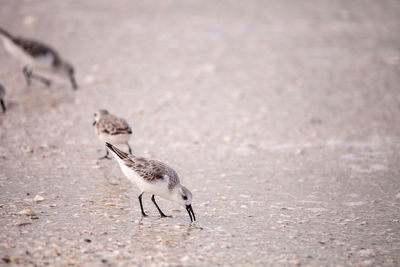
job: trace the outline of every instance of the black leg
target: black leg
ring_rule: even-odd
[[[159,212],[161,217],[170,217],[172,216],[168,216],[163,213],[157,204],[155,200],[155,194],[154,196],[153,194],[151,199],[155,205]]]
[[[74,90],[77,90],[78,86],[76,82],[75,78],[73,74],[70,74],[70,81],[72,86]]]
[[[39,80],[40,81],[46,85],[46,86],[50,86],[51,85],[51,81],[48,79],[42,76],[35,74],[31,71],[30,76],[33,79]]]
[[[23,73],[26,80],[28,86],[32,85],[31,84],[32,79],[34,79],[38,80],[42,82],[47,86],[49,86],[51,85],[51,81],[48,79],[39,75],[33,73],[31,69],[30,71],[26,65],[23,69]]]
[[[0,101],[1,107],[2,105],[3,113],[7,112],[6,111],[6,109],[5,104],[3,99],[1,99]]]
[[[147,217],[149,215],[145,214],[142,203],[142,196],[144,193],[143,191],[139,196],[138,198],[139,200],[141,211],[143,217]]]
[[[106,155],[102,157],[101,157],[97,159],[103,160],[101,159],[109,159],[110,161],[111,158],[107,156],[109,156],[109,152],[107,148],[106,150]]]
[[[32,72],[28,70],[29,69],[25,66],[23,69],[23,73],[28,86],[32,85],[31,84],[31,76]]]
[[[132,151],[130,146],[129,143],[126,143],[128,147],[129,151],[129,154],[132,155]]]

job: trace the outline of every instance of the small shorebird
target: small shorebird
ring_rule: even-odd
[[[155,200],[155,194],[169,200],[176,202],[185,206],[192,222],[196,220],[194,212],[191,205],[192,199],[192,194],[187,188],[180,184],[179,177],[175,170],[160,161],[129,155],[107,142],[106,145],[113,155],[119,164],[122,171],[129,180],[137,185],[141,189],[141,193],[138,197],[142,215],[146,217],[142,203],[142,196],[145,192],[153,194],[151,198],[156,207],[159,212],[161,217],[168,217],[160,209]]]
[[[3,86],[2,85],[1,83],[0,86],[0,104],[2,108],[4,114],[6,111],[5,103],[4,101],[4,97],[6,93],[6,92]]]
[[[129,150],[129,154],[133,154],[128,142],[132,134],[131,128],[126,121],[127,120],[122,119],[110,114],[107,110],[101,109],[94,113],[94,117],[95,121],[93,122],[93,126],[95,126],[95,130],[100,140],[104,142],[108,142],[114,144],[126,144]],[[112,159],[108,157],[109,153],[109,149],[106,149],[106,155],[98,159]]]
[[[69,78],[74,90],[78,88],[74,75],[74,69],[72,65],[61,58],[55,50],[47,45],[35,40],[19,37],[15,37],[0,27],[0,37],[2,37],[5,50],[14,57],[24,63],[23,72],[24,76],[28,85],[30,85],[32,79],[38,80],[49,86],[51,85],[51,81],[44,77],[33,72],[34,70],[41,71],[49,71],[52,73],[60,74]]]

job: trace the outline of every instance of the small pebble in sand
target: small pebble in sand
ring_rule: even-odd
[[[29,209],[24,209],[26,210],[20,210],[22,211],[18,212],[18,214],[23,215],[30,216],[34,216],[36,215],[35,212]]]
[[[42,196],[38,195],[36,195],[33,200],[36,202],[42,202],[44,199]]]

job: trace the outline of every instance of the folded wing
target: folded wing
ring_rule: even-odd
[[[132,132],[131,128],[125,120],[114,116],[110,115],[104,118],[104,123],[99,124],[99,127],[101,127],[100,131],[111,135],[126,134],[131,134]]]

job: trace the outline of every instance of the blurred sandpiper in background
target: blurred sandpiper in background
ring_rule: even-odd
[[[329,265],[394,266],[400,263],[400,34],[400,1],[280,0],[165,1],[89,0],[53,1],[18,1],[0,0],[0,27],[15,35],[40,41],[53,48],[74,67],[79,90],[71,90],[71,81],[54,78],[50,86],[36,81],[27,86],[20,64],[0,45],[0,82],[6,90],[5,103],[7,111],[0,114],[0,258],[1,264],[40,265],[189,265],[198,266],[221,265]],[[143,195],[146,218],[141,217],[137,197],[140,191],[125,178],[114,160],[96,160],[105,152],[93,130],[93,113],[103,108],[130,123],[134,133],[128,142],[135,155],[159,160],[174,168],[183,183],[192,191],[196,222],[190,224],[186,209],[158,197],[157,202],[171,218],[161,218],[149,195]]]

